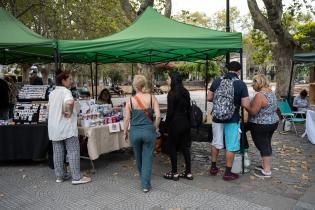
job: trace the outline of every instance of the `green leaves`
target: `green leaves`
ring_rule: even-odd
[[[297,25],[297,33],[294,34],[294,39],[297,40],[302,49],[306,51],[310,51],[315,50],[315,22],[307,22],[309,23],[301,24]]]

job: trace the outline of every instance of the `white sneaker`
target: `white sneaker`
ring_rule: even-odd
[[[61,183],[65,181],[70,179],[71,177],[72,176],[68,173],[66,173],[64,177],[57,177],[56,182],[57,183]]]
[[[56,181],[56,183],[61,183],[65,180],[62,178],[57,178]]]
[[[91,178],[89,177],[84,176],[79,180],[72,180],[72,184],[74,185],[83,184],[91,182]]]

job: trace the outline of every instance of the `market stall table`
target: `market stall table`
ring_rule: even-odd
[[[101,154],[109,153],[109,152],[122,149],[123,148],[130,147],[129,141],[124,141],[123,131],[121,130],[118,132],[110,132],[109,127],[111,125],[101,125],[103,126],[89,127],[80,127],[78,128],[79,134],[79,136],[87,137],[88,138],[87,143],[87,147],[88,157],[91,161],[91,163],[94,170],[94,166],[92,161],[98,159]],[[82,144],[81,142],[81,146],[82,148]]]
[[[34,160],[45,159],[46,157],[49,145],[48,130],[46,124],[23,124],[19,125],[12,125],[0,126],[0,160],[18,160],[29,159]]]

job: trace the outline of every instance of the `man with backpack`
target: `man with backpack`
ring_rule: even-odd
[[[213,102],[212,117],[212,122],[213,138],[211,150],[211,160],[212,162],[210,170],[210,175],[217,175],[219,169],[216,165],[219,150],[224,148],[224,140],[225,138],[226,156],[226,169],[223,178],[225,181],[229,181],[237,179],[239,175],[231,172],[232,165],[234,160],[235,153],[240,149],[240,106],[246,106],[249,102],[247,85],[242,81],[237,78],[240,73],[241,65],[239,62],[234,61],[229,63],[227,67],[229,71],[222,77],[215,79],[212,83],[209,91],[208,92],[208,101]]]

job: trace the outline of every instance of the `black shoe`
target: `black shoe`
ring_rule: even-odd
[[[177,173],[176,173],[169,172],[165,173],[163,177],[166,179],[169,179],[174,181],[178,181],[179,179],[179,174]]]
[[[184,178],[189,180],[193,180],[193,177],[191,173],[188,173],[184,171],[185,172],[180,173],[179,176],[180,178]]]

